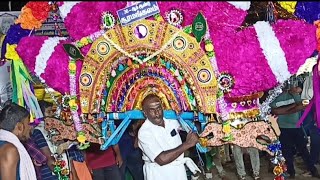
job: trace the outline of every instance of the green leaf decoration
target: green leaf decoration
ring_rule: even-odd
[[[198,43],[200,43],[204,36],[207,30],[207,23],[205,19],[205,18],[202,13],[198,13],[194,21],[193,22],[192,27],[192,31]]]
[[[65,44],[63,45],[64,49],[69,56],[73,59],[84,59],[84,57],[81,52],[77,47],[72,44]]]
[[[186,27],[182,30],[186,33],[189,34],[193,33],[192,32],[192,26],[191,25]]]

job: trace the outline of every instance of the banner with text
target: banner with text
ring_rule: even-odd
[[[128,25],[136,21],[147,18],[160,12],[160,10],[156,1],[150,1],[144,2],[142,1],[133,5],[117,11],[118,16],[120,20],[121,25],[124,26]]]

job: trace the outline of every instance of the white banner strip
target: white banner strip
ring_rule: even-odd
[[[291,76],[289,70],[288,71],[288,66],[283,49],[281,48],[280,43],[273,30],[269,23],[264,21],[258,21],[258,22],[254,24],[254,27],[261,47],[270,67],[278,82],[282,83],[288,79]]]

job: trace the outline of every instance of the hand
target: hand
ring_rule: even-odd
[[[279,116],[275,113],[274,109],[271,108],[271,110],[270,114],[273,118],[277,118]]]
[[[116,162],[119,168],[120,167],[121,167],[123,163],[123,161],[121,155],[117,155],[116,158]]]
[[[192,147],[196,145],[199,141],[199,138],[197,134],[192,132],[190,132],[189,134],[188,132],[185,143],[190,147]]]
[[[39,163],[36,162],[38,161],[33,160],[34,165],[39,167],[43,165]]]
[[[271,117],[276,119],[277,117],[278,119],[278,115],[272,114],[271,113]]]

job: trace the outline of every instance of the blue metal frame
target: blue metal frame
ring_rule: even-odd
[[[126,129],[129,125],[132,120],[140,120],[145,119],[142,111],[138,110],[129,111],[120,113],[107,113],[102,124],[102,133],[104,140],[104,145],[103,143],[99,149],[104,150],[113,145],[117,144]],[[177,115],[175,111],[171,110],[164,110],[164,117],[168,119],[177,119],[180,123],[183,129],[187,132],[192,131],[198,133],[197,129],[193,123],[194,120],[198,120],[201,124],[201,128],[203,128],[207,122],[206,117],[202,113],[198,113],[196,117],[194,112],[183,112]],[[203,153],[209,151],[198,143],[196,146],[199,151]],[[120,120],[122,121],[119,126],[115,128],[114,120]],[[109,138],[108,136],[108,131],[112,132]]]

